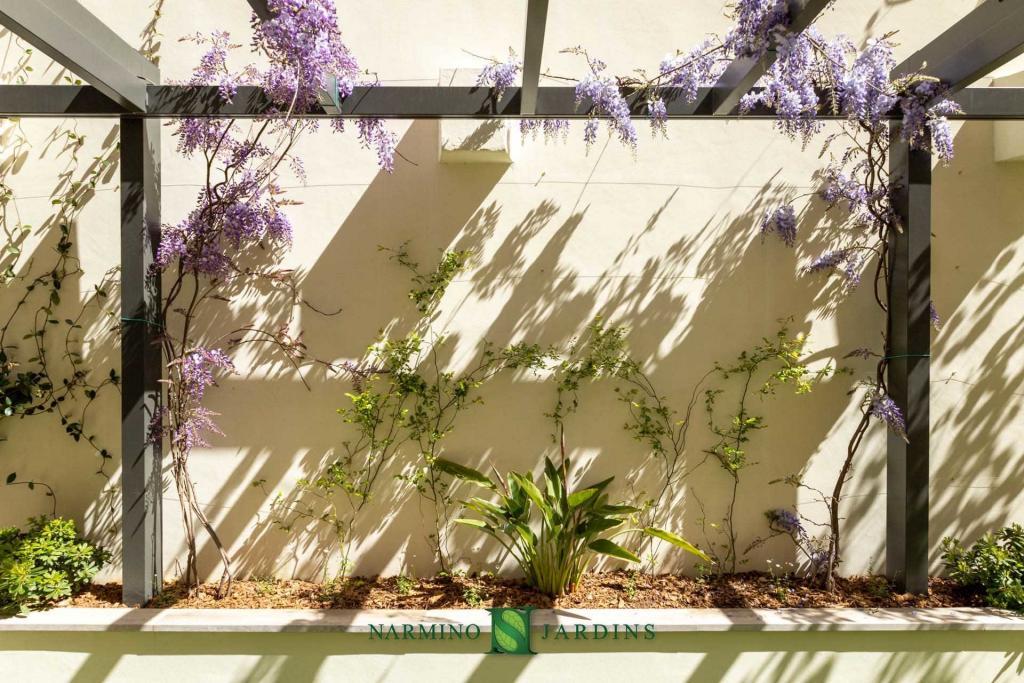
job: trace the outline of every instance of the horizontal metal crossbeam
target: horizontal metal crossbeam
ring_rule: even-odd
[[[590,116],[589,106],[576,106],[574,89],[570,87],[542,87],[538,89],[536,113],[532,115],[519,113],[520,88],[509,88],[501,99],[495,100],[487,88],[377,86],[357,88],[353,94],[340,103],[340,115],[321,109],[304,116],[315,118],[328,118],[335,116],[407,119],[464,118],[557,118],[580,119]],[[222,100],[215,86],[148,86],[148,107],[140,116],[156,118],[199,117],[243,118],[264,116],[273,110],[273,105],[259,87],[240,87],[235,98],[228,104]],[[108,117],[131,113],[90,86],[0,85],[0,116],[53,116]],[[1024,88],[1000,88],[966,88],[953,96],[965,113],[950,118],[970,120],[1024,119]],[[775,118],[773,112],[762,108],[742,116],[737,113],[717,116],[709,109],[695,111],[671,88],[663,93],[670,119],[730,118],[739,119]],[[646,100],[634,102],[633,113],[638,116],[646,114]],[[890,118],[900,118],[900,112],[894,111]],[[822,119],[843,118],[823,114]]]

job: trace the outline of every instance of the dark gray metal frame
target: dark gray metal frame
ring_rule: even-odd
[[[259,88],[241,88],[232,103],[222,103],[215,88],[159,85],[159,70],[73,0],[0,0],[0,22],[88,81],[90,86],[0,86],[0,116],[119,117],[121,125],[122,242],[122,448],[124,601],[138,605],[153,596],[161,587],[161,446],[147,441],[148,424],[159,409],[162,364],[158,330],[150,323],[160,302],[159,280],[147,276],[160,233],[160,118],[185,116],[256,117],[266,114],[270,103]],[[888,449],[887,572],[910,591],[926,591],[928,578],[930,210],[931,161],[927,153],[911,150],[894,136],[889,166],[898,183],[896,202],[905,229],[893,237],[890,301],[893,317],[888,384],[907,419],[909,443],[890,436]],[[322,109],[308,116],[371,116],[387,118],[584,118],[592,112],[576,106],[573,87],[538,87],[548,0],[528,0],[522,88],[510,88],[499,101],[482,88],[410,87],[362,87],[340,102],[335,88],[321,96]],[[912,72],[927,62],[928,72],[945,82],[963,109],[962,119],[1024,119],[1024,88],[965,88],[972,80],[1024,52],[1024,2],[988,0],[896,69],[896,73]],[[671,119],[737,118],[737,103],[773,63],[773,53],[759,60],[736,60],[714,86],[701,91],[696,103],[683,102],[671,88],[662,93]],[[803,30],[829,5],[826,0],[790,0],[790,29]],[[270,17],[265,0],[248,0],[261,20]],[[647,104],[639,99],[631,104],[635,113],[643,114]],[[768,118],[772,113],[756,110],[743,118]]]
[[[930,248],[931,234],[931,159],[929,153],[913,149],[893,134],[889,157],[890,174],[896,183],[895,207],[903,221],[903,231],[892,236],[889,309],[891,313],[890,354],[887,376],[889,393],[903,412],[907,427],[907,441],[889,433],[887,441],[887,507],[886,572],[900,587],[915,593],[927,592],[929,570],[930,423],[931,275]],[[948,92],[956,95],[973,82],[1024,52],[1024,2],[988,0],[895,68],[895,74],[912,73],[922,68],[948,86]],[[1009,101],[999,105],[1017,113],[1013,118],[1024,118],[1024,109],[1014,93]],[[978,88],[959,101],[965,109],[977,104],[985,88]]]

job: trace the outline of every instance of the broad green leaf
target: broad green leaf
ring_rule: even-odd
[[[467,480],[489,488],[494,489],[495,485],[487,476],[475,469],[455,463],[449,460],[442,458],[437,458],[434,463],[434,467],[441,471],[457,478]]]
[[[599,539],[589,543],[588,548],[598,553],[637,563],[640,563],[640,558],[630,551],[623,547],[607,539]]]
[[[698,548],[681,537],[671,532],[659,528],[649,527],[644,529],[644,532],[649,535],[666,541],[688,552],[697,556],[708,562],[710,558]]]
[[[595,488],[587,488],[573,493],[569,495],[568,500],[569,507],[575,509],[599,493],[599,489]]]
[[[614,479],[614,476],[613,476],[599,482],[595,484],[589,485],[588,488],[592,488],[599,492],[603,491]]]
[[[458,518],[454,520],[455,523],[482,529],[488,529],[488,524],[482,520],[478,520],[469,518]]]
[[[582,531],[583,536],[592,536],[615,527],[619,526],[624,523],[623,520],[611,517],[594,517],[586,523]]]
[[[504,518],[506,515],[506,511],[491,502],[475,497],[463,503],[466,507],[491,516]]]
[[[536,542],[536,538],[532,530],[524,524],[517,522],[511,522],[509,525],[523,540],[528,546],[533,546]],[[508,528],[506,526],[506,534]]]
[[[596,511],[601,514],[614,515],[632,514],[640,511],[640,509],[633,506],[625,505],[605,505]]]
[[[509,477],[514,477],[523,491],[538,507],[545,516],[550,518],[552,510],[548,504],[544,499],[540,491],[537,487],[530,479],[518,474],[514,474]]]

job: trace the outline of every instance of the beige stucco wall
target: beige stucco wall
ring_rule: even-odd
[[[357,359],[381,328],[404,330],[412,320],[406,275],[376,249],[409,241],[412,255],[425,264],[447,247],[475,250],[475,264],[448,291],[440,317],[454,340],[455,366],[468,362],[481,339],[563,344],[597,314],[631,326],[631,344],[663,392],[682,407],[698,378],[717,360],[727,361],[789,315],[809,337],[815,368],[876,341],[880,319],[867,290],[839,299],[833,283],[795,275],[820,244],[810,229],[821,207],[796,199],[805,219],[796,251],[759,238],[756,224],[766,207],[813,190],[809,178],[822,163],[816,153],[773,132],[771,122],[674,122],[666,140],[643,139],[636,157],[603,137],[587,154],[577,125],[565,147],[526,143],[512,166],[441,165],[437,162],[437,121],[393,122],[402,156],[392,177],[382,174],[351,134],[316,133],[301,143],[308,181],[287,178],[297,239],[284,263],[299,270],[305,298],[325,309],[344,309],[329,319],[301,310],[301,324],[312,354],[331,360]],[[1020,164],[993,162],[992,123],[956,125],[957,160],[934,174],[934,300],[946,323],[935,339],[933,374],[933,547],[947,533],[970,536],[1020,517],[1016,500],[1022,454],[1022,213]],[[289,537],[262,524],[270,500],[249,483],[265,478],[270,491],[289,491],[297,478],[311,474],[348,435],[336,414],[349,383],[310,373],[311,392],[277,358],[238,355],[239,373],[210,394],[224,434],[192,458],[197,491],[244,573],[314,576],[322,569],[321,543],[307,534]],[[499,56],[523,41],[523,2],[339,2],[344,34],[363,65],[390,83],[435,83],[440,70],[481,64],[468,53]],[[830,488],[853,423],[849,376],[828,381],[810,397],[782,395],[764,406],[769,427],[750,444],[755,466],[745,472],[737,514],[742,547],[765,531],[763,511],[795,504],[823,521],[822,511],[771,480],[804,470],[808,483]],[[632,3],[553,1],[544,51],[552,74],[580,74],[580,63],[556,50],[578,44],[591,47],[617,71],[654,66],[662,56],[726,26],[718,1]],[[527,376],[504,378],[484,390],[486,403],[467,412],[448,443],[449,458],[504,470],[534,468],[551,445],[547,411],[554,397],[552,384]],[[98,461],[43,419],[3,425],[9,440],[0,444],[4,470],[51,483],[58,492],[58,512],[84,519],[90,531],[116,547],[116,503],[93,501],[109,484],[94,473]],[[164,83],[185,78],[199,53],[194,45],[176,40],[197,30],[228,28],[242,44],[249,40],[246,2],[163,3],[154,38],[152,3],[87,0],[84,4],[135,46],[156,41]],[[428,514],[417,497],[388,478],[354,556],[357,573],[432,572]],[[654,486],[644,451],[621,430],[622,412],[607,389],[594,388],[570,424],[570,447],[587,479],[614,475],[643,491]],[[900,29],[898,57],[905,57],[975,6],[974,0],[843,1],[821,20],[825,31],[844,30],[858,39]],[[85,162],[116,143],[116,121],[35,121],[19,123],[29,146],[7,177],[25,221],[39,227],[50,212],[54,175],[68,163],[48,139],[60,124],[87,134]],[[882,569],[885,496],[884,433],[876,426],[867,441],[846,502],[845,572]],[[118,199],[116,174],[104,179],[77,222],[84,291],[117,259]],[[176,223],[188,211],[198,187],[197,167],[174,154],[175,139],[164,129],[162,219]],[[688,480],[712,519],[721,517],[730,478],[709,463]],[[13,523],[48,509],[48,500],[21,487],[0,488],[0,522]],[[280,301],[240,300],[213,323],[223,332],[231,322],[281,317]],[[100,368],[119,364],[109,320],[96,314],[89,336],[90,359]],[[182,547],[173,488],[165,493],[165,562],[172,575],[180,563]],[[494,548],[460,532],[454,544],[471,569],[489,569]],[[97,434],[116,447],[119,411],[115,395],[94,406]],[[700,541],[698,508],[682,490],[671,526]],[[746,569],[794,559],[789,543],[778,539],[751,554]],[[695,464],[710,441],[698,411],[689,458]],[[33,81],[58,82],[62,74],[35,55]],[[5,35],[7,74],[20,53],[18,44]],[[3,139],[5,159],[18,154],[9,132]],[[204,544],[203,568],[214,571],[212,550]],[[6,311],[16,293],[6,291],[0,300]]]

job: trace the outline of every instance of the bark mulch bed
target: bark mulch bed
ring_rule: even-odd
[[[192,598],[180,585],[171,584],[146,607],[169,608],[340,608],[431,609],[478,608],[495,606],[585,608],[759,608],[848,607],[858,608],[984,606],[981,595],[944,578],[931,578],[927,597],[899,593],[882,577],[855,577],[840,579],[833,594],[795,577],[781,578],[755,572],[703,579],[673,575],[650,575],[638,572],[618,571],[585,575],[574,593],[554,600],[512,580],[486,575],[412,579],[404,577],[370,578],[355,577],[323,584],[296,580],[235,580],[230,597],[219,600],[214,598],[215,584],[204,585]],[[120,584],[93,585],[65,604],[75,607],[120,607]]]

